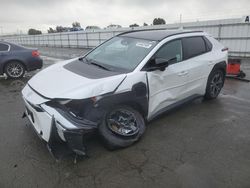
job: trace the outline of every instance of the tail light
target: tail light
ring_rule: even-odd
[[[32,56],[35,57],[39,57],[40,55],[40,54],[37,50],[33,50],[32,52]]]
[[[226,47],[221,50],[222,52],[230,50],[228,49],[230,48]]]

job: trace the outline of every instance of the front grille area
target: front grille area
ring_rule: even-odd
[[[38,112],[44,112],[44,111],[39,105],[35,105],[26,100],[25,100],[30,106]]]

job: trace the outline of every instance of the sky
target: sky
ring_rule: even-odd
[[[19,32],[26,33],[29,28],[34,28],[46,32],[49,27],[55,28],[58,25],[67,26],[71,26],[72,22],[76,21],[80,22],[82,27],[84,28],[89,25],[96,25],[103,28],[111,24],[118,24],[127,27],[131,24],[135,23],[142,25],[144,22],[150,25],[155,17],[159,17],[165,19],[166,23],[174,23],[179,22],[181,14],[182,22],[204,20],[231,18],[241,17],[245,15],[250,15],[250,0],[228,0],[224,1],[218,0],[0,0],[0,34],[21,33]]]

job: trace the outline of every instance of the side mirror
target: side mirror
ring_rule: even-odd
[[[150,61],[150,67],[147,68],[147,71],[153,71],[157,70],[164,71],[168,65],[169,64],[168,60],[161,58],[152,58]]]
[[[155,58],[154,60],[156,68],[157,68],[161,71],[163,71],[167,68],[165,67],[168,67],[169,63],[168,60],[161,58]]]

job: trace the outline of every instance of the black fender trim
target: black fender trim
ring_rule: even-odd
[[[129,91],[121,93],[116,93],[106,96],[97,102],[98,108],[101,109],[103,110],[101,111],[108,111],[114,107],[120,105],[126,105],[131,107],[140,112],[143,117],[146,117],[148,113],[148,91],[147,84],[142,82],[140,82],[133,85],[131,91]]]
[[[223,70],[224,74],[225,77],[226,73],[227,63],[225,61],[221,61],[223,62],[220,62],[214,65],[214,66],[211,72],[217,69],[219,69]]]
[[[208,87],[208,83],[210,74],[215,70],[217,70],[218,69],[223,71],[224,75],[224,79],[225,79],[226,73],[227,63],[225,61],[221,61],[223,62],[220,62],[216,64],[215,64],[213,68],[209,74],[207,81],[206,89]],[[223,85],[224,87],[224,82]]]

